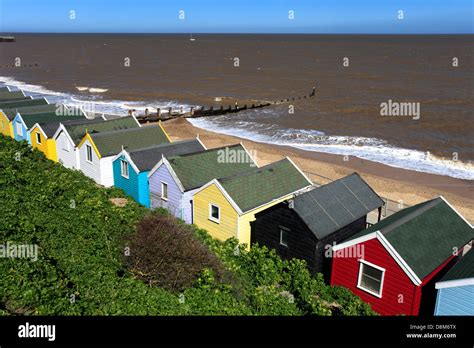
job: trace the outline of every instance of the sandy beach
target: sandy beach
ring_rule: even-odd
[[[353,157],[344,158],[344,156],[305,151],[290,147],[260,143],[236,137],[220,134],[195,127],[185,119],[176,119],[162,123],[172,141],[188,139],[198,135],[207,148],[214,148],[242,142],[246,148],[252,152],[259,166],[262,166],[289,156],[303,171],[316,174],[308,176],[316,183],[324,183],[329,181],[323,177],[334,180],[357,171],[380,196],[396,201],[401,201],[405,204],[411,205],[442,195],[462,214],[472,223],[474,222],[474,185],[471,181],[401,169]]]

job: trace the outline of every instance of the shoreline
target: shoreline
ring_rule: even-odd
[[[207,148],[213,148],[242,142],[247,149],[255,153],[258,165],[262,166],[288,156],[304,171],[316,174],[334,180],[350,174],[355,171],[359,173],[380,196],[396,201],[402,200],[406,205],[412,205],[442,195],[467,219],[472,223],[474,219],[474,183],[471,181],[393,167],[383,164],[350,156],[348,161],[344,161],[344,156],[340,155],[303,150],[287,146],[262,143],[237,137],[206,130],[194,126],[185,119],[177,119],[164,122],[162,124],[172,141],[183,140],[199,136]],[[321,182],[317,176],[309,175],[313,181]]]

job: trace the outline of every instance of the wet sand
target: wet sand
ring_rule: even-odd
[[[472,223],[474,222],[474,183],[470,181],[396,168],[354,157],[344,160],[344,156],[313,152],[301,150],[290,147],[260,143],[236,137],[220,134],[195,127],[184,119],[177,119],[162,123],[165,129],[173,141],[188,139],[198,135],[207,148],[213,148],[242,142],[247,149],[254,152],[258,165],[262,166],[288,156],[304,171],[317,174],[333,180],[340,178],[355,171],[359,173],[380,196],[396,201],[402,200],[404,204],[411,205],[442,195],[467,219]],[[315,175],[310,175],[311,181],[324,183],[328,181]]]

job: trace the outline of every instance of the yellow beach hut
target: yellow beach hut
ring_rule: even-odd
[[[199,227],[207,230],[213,237],[223,241],[232,237],[238,239],[241,244],[245,244],[249,249],[251,240],[251,222],[255,220],[255,214],[292,197],[295,192],[311,187],[312,183],[294,163],[288,157],[277,162],[239,174],[224,178],[216,179],[209,182],[196,192],[193,197],[193,211],[194,223]]]
[[[30,130],[31,146],[43,152],[47,158],[58,163],[57,147],[54,135],[62,122],[72,121],[75,122],[82,122],[88,119],[80,108],[68,108],[64,105],[63,107],[68,113],[59,114],[57,111],[48,113],[27,115],[23,117],[25,123],[29,127],[31,126]]]

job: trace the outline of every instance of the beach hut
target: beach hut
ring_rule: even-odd
[[[276,250],[281,257],[287,259],[297,258],[306,260],[309,270],[314,274],[321,271],[329,281],[331,258],[327,257],[334,243],[338,243],[360,231],[365,230],[367,226],[367,215],[375,210],[379,217],[383,201],[357,173],[353,174],[303,193],[297,195],[293,198],[275,205],[256,214],[252,226],[251,243],[257,243]]]
[[[55,124],[56,128],[59,123],[59,120],[84,119],[85,117],[83,114],[79,115],[74,115],[58,116],[55,105],[49,105],[44,107],[52,110],[41,112],[25,112],[25,110],[18,111],[12,122],[14,132],[14,136],[17,141],[26,140],[31,145],[33,145],[31,136],[31,132],[37,124],[41,124],[45,125],[48,123]],[[41,146],[32,146],[35,148],[43,149],[42,145],[46,143],[39,143],[35,144]],[[36,131],[34,140],[40,141]],[[67,108],[63,104],[62,108]]]
[[[88,119],[81,109],[77,108],[68,108],[64,106],[68,110],[66,114],[58,114],[57,110],[51,113],[47,113],[35,114],[23,116],[23,118],[27,126],[32,123],[34,123],[29,132],[31,139],[31,146],[43,152],[47,158],[58,163],[57,147],[54,135],[61,123],[60,121],[65,122],[71,121],[72,122],[81,122]]]
[[[22,91],[12,92],[9,87],[2,87],[0,90],[0,103],[9,102],[19,101],[24,100],[31,99],[31,97],[26,97]],[[7,136],[13,137],[13,130],[11,122],[11,119],[8,118],[2,109],[0,109],[0,134]]]
[[[31,99],[31,97],[27,97],[24,93],[23,91],[11,91],[9,88],[0,90],[0,102],[7,102],[24,100]]]
[[[144,149],[140,149],[131,151],[123,150],[113,159],[114,182],[114,186],[124,190],[127,194],[135,199],[139,203],[149,208],[150,206],[150,195],[148,179],[148,173],[160,160],[166,156],[175,156],[198,152],[206,149],[199,139],[193,139],[170,143],[166,143]],[[168,200],[167,192],[160,198],[163,200]]]
[[[437,294],[435,310],[434,314],[438,316],[474,316],[474,253],[471,249],[463,256],[457,262],[440,281],[436,283]]]
[[[457,254],[474,236],[472,225],[455,210],[442,196],[402,210],[388,217],[366,230],[354,235],[342,243],[333,247],[332,258],[331,285],[340,285],[348,288],[371,306],[373,310],[383,315],[433,315],[435,296],[434,284],[448,271],[455,259]]]
[[[92,133],[87,132],[77,147],[79,154],[79,166],[81,171],[87,176],[91,178],[97,183],[104,186],[109,187],[114,185],[114,180],[112,162],[116,155],[125,149],[130,151],[164,143],[170,143],[169,138],[160,123],[159,125],[125,129],[110,132]]]
[[[193,213],[194,223],[201,228],[206,229],[215,239],[226,240],[232,237],[237,238],[241,244],[245,244],[249,249],[251,240],[251,229],[250,222],[255,220],[255,214],[290,198],[299,190],[311,187],[312,183],[288,157],[277,162],[228,177],[213,179],[193,194]]]
[[[165,157],[152,169],[148,175],[150,194],[150,202],[151,208],[155,208],[162,207],[167,209],[177,217],[190,224],[193,223],[192,210],[192,198],[194,193],[200,188],[211,180],[217,177],[224,177],[247,171],[257,166],[247,149],[241,144],[222,147],[185,155],[170,157]]]
[[[55,140],[58,161],[67,168],[74,169],[80,169],[79,153],[77,147],[87,132],[94,133],[107,132],[133,128],[140,128],[140,125],[134,116],[128,116],[107,120],[103,117],[99,117],[94,119],[89,120],[89,119],[77,121],[67,121],[61,123],[53,136]]]
[[[0,130],[2,134],[15,138],[15,131],[13,125],[13,121],[17,114],[20,110],[29,106],[42,105],[48,105],[47,101],[44,99],[32,99],[29,96],[28,99],[13,101],[0,101]]]

